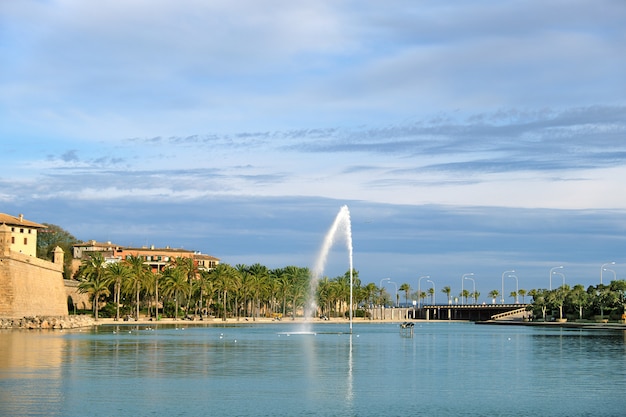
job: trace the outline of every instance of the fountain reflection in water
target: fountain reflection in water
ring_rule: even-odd
[[[327,260],[329,252],[338,237],[343,237],[347,246],[349,257],[350,291],[349,311],[350,327],[350,334],[352,331],[352,325],[353,313],[352,309],[353,295],[353,252],[350,213],[347,205],[343,205],[326,235],[312,272],[310,284],[309,299],[305,308],[305,317],[308,318],[316,314],[317,308],[315,297],[319,280],[322,276]]]

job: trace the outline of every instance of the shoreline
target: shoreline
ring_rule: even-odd
[[[121,326],[151,326],[160,325],[203,326],[238,325],[242,326],[276,324],[280,325],[299,324],[349,324],[351,320],[343,318],[333,318],[326,320],[317,318],[306,320],[302,318],[277,320],[272,318],[260,318],[254,319],[250,317],[232,318],[225,320],[212,317],[208,318],[191,320],[185,319],[163,318],[157,321],[145,317],[138,320],[117,321],[113,318],[101,318],[97,320],[90,316],[84,315],[68,316],[37,316],[17,318],[0,318],[0,330],[64,330],[116,325]],[[471,323],[480,325],[505,326],[524,326],[539,327],[617,330],[626,331],[626,323],[570,322],[540,322],[509,320],[470,321],[466,320],[384,319],[373,319],[353,318],[352,324],[356,325],[385,323],[390,324],[415,323]]]

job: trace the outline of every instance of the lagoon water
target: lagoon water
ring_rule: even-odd
[[[494,326],[454,322],[417,322],[413,337],[402,336],[398,324],[355,322],[351,335],[347,324],[313,324],[309,333],[300,333],[301,325],[285,322],[270,324],[214,326],[187,325],[127,326],[107,326],[81,331],[0,331],[0,416],[384,416],[626,416],[626,334],[621,331],[567,329],[552,327]]]

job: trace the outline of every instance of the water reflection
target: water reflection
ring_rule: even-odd
[[[174,326],[103,326],[91,332],[7,332],[0,334],[0,415],[90,415],[94,416],[177,415],[352,415],[367,416],[390,415],[576,415],[621,415],[626,402],[620,393],[626,390],[626,333],[618,332],[472,325],[465,323],[426,323],[415,326],[415,338],[402,338],[395,324],[376,324],[356,326],[352,335],[339,325],[326,324],[313,328],[317,334],[282,334],[287,330],[297,330],[286,325],[192,327]]]
[[[58,415],[62,408],[63,394],[61,378],[62,354],[65,348],[65,338],[57,332],[38,331],[0,330],[0,415],[4,416],[35,415]]]

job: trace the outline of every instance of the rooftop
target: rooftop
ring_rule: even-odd
[[[9,215],[10,214],[0,213],[0,224],[4,224],[14,226],[20,226],[32,228],[36,228],[43,229],[47,227],[47,226],[34,222],[24,219],[22,213],[17,217]]]

